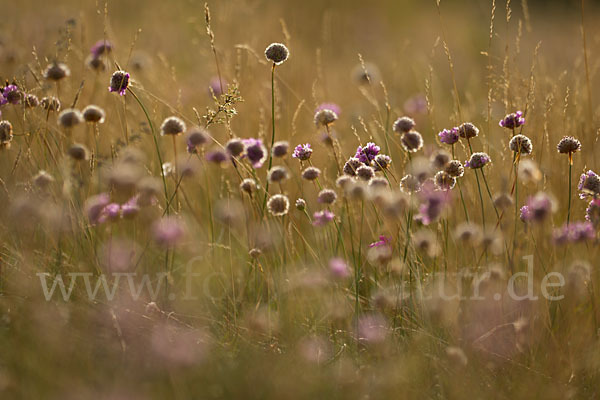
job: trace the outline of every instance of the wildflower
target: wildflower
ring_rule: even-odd
[[[473,124],[469,122],[468,122],[461,124],[457,129],[460,137],[468,139],[476,137],[479,133],[479,129]]]
[[[91,197],[87,199],[84,206],[85,212],[91,225],[97,225],[103,209],[107,205],[110,203],[110,199],[107,193],[102,193]]]
[[[369,187],[374,189],[379,188],[386,188],[389,184],[387,180],[385,178],[381,177],[373,177],[373,178],[369,180],[368,185]]]
[[[186,130],[186,126],[184,122],[179,117],[172,116],[165,119],[161,125],[160,132],[162,136],[169,135],[177,135],[181,134]]]
[[[323,211],[318,211],[313,214],[313,223],[312,221],[313,226],[323,226],[332,221],[335,215],[331,211],[327,210],[321,210]]]
[[[164,162],[162,166],[162,170],[163,174],[165,177],[173,175],[175,173],[175,169],[174,165],[170,162]]]
[[[595,198],[600,194],[600,177],[596,173],[591,170],[586,171],[588,172],[582,174],[579,181],[578,188],[580,192],[579,198],[583,199],[592,196]]]
[[[295,206],[297,210],[302,211],[304,211],[306,208],[306,202],[304,199],[300,198],[298,198],[295,202]]]
[[[356,176],[356,172],[359,167],[363,165],[359,158],[353,157],[352,157],[344,164],[343,169],[344,174],[351,176]]]
[[[454,366],[462,368],[467,367],[468,359],[464,352],[461,348],[457,347],[446,347],[446,355],[451,364]]]
[[[356,174],[361,180],[368,181],[373,177],[375,173],[373,168],[365,165],[361,165],[356,171]]]
[[[416,249],[420,250],[424,253],[429,257],[434,257],[438,255],[440,249],[438,244],[434,233],[428,229],[419,229],[412,237],[412,241]]]
[[[38,106],[39,106],[40,102],[38,98],[35,94],[26,94],[24,100],[24,104],[26,108],[34,108]]]
[[[303,145],[302,144],[298,144],[295,148],[292,155],[293,158],[296,158],[301,161],[305,161],[309,159],[310,159],[311,156],[313,151],[310,144],[308,143],[307,143]]]
[[[472,154],[470,160],[466,162],[465,163],[465,167],[473,169],[477,169],[481,168],[491,161],[491,158],[485,153],[481,152],[477,152]]]
[[[1,120],[0,123],[0,145],[6,145],[8,144],[12,141],[13,137],[13,128],[11,123],[7,120]]]
[[[229,159],[229,157],[224,151],[220,149],[215,149],[217,150],[208,151],[205,156],[207,161],[217,164],[221,164]]]
[[[378,154],[374,159],[372,162],[372,167],[373,167],[375,171],[381,171],[385,170],[391,165],[392,161],[391,157],[387,155],[383,154]]]
[[[280,182],[281,182],[288,178],[289,174],[286,168],[282,166],[274,166],[268,171],[267,178],[271,183]]]
[[[121,208],[119,204],[117,203],[108,203],[102,210],[97,223],[101,224],[108,221],[113,221],[119,218],[120,214],[120,210]]]
[[[209,95],[212,97],[213,95],[218,98],[219,96],[223,95],[225,91],[224,89],[228,86],[228,82],[221,78],[221,80],[218,76],[214,76],[209,80],[208,91]]]
[[[586,214],[585,219],[591,223],[596,228],[600,226],[600,198],[595,198],[591,200],[586,209]]]
[[[118,92],[121,96],[125,95],[127,89],[130,81],[130,74],[124,71],[119,71],[114,72],[111,77],[109,89],[110,92]]]
[[[352,199],[361,200],[365,198],[366,192],[366,186],[361,182],[353,181],[349,183],[351,184],[347,184],[345,188],[345,191],[349,198]]]
[[[262,253],[262,251],[260,249],[256,248],[252,248],[249,252],[250,257],[255,258],[255,259],[259,257]]]
[[[123,218],[131,218],[138,214],[140,210],[140,205],[139,207],[138,201],[139,195],[138,195],[131,197],[127,202],[122,205],[121,206],[121,214]]]
[[[514,203],[511,196],[507,193],[501,193],[495,196],[494,197],[493,202],[496,207],[500,209],[507,209],[513,205]]]
[[[339,280],[347,279],[350,275],[350,270],[346,262],[341,258],[331,258],[328,263],[330,274],[334,279]]]
[[[188,130],[186,137],[186,141],[187,149],[188,153],[193,154],[197,153],[197,147],[201,146],[205,144],[209,141],[209,136],[207,132],[203,129],[198,127],[193,127]]]
[[[519,217],[522,222],[529,222],[531,219],[531,213],[529,207],[530,206],[525,205],[520,208],[520,210]]]
[[[43,190],[45,190],[49,185],[55,181],[55,180],[52,175],[51,175],[47,172],[43,170],[40,170],[32,179],[34,184],[39,188]]]
[[[318,168],[310,166],[305,169],[302,173],[302,178],[312,181],[318,178],[321,172]]]
[[[288,59],[289,55],[289,51],[287,47],[283,44],[279,43],[272,43],[266,48],[265,52],[265,56],[267,60],[272,62],[276,65],[280,65]]]
[[[435,152],[434,152],[430,158],[431,162],[433,166],[434,167],[438,169],[443,169],[451,160],[451,154],[446,151],[442,149],[440,149]]]
[[[371,163],[380,152],[380,147],[374,143],[368,142],[364,147],[358,146],[356,153],[354,157],[360,159],[358,160],[366,165],[370,165]]]
[[[102,54],[106,53],[110,53],[112,51],[113,47],[112,43],[107,40],[103,39],[102,39],[98,41],[91,47],[90,52],[94,58],[99,58]]]
[[[336,201],[337,197],[337,195],[335,191],[330,189],[324,189],[319,192],[317,199],[319,203],[332,204]]]
[[[451,176],[455,178],[462,177],[464,174],[464,168],[462,164],[459,160],[452,160],[447,163],[447,164],[444,170],[447,173]]]
[[[353,180],[350,176],[344,175],[340,175],[336,180],[336,186],[340,188],[345,189],[346,188],[348,184],[350,184]]]
[[[243,140],[236,138],[232,138],[226,143],[225,148],[229,154],[233,157],[237,157],[241,155],[244,151],[244,144]]]
[[[257,189],[257,184],[255,180],[250,178],[245,178],[240,184],[240,189],[250,195]]]
[[[378,240],[368,245],[370,246],[367,247],[371,248],[375,247],[390,246],[391,244],[391,238],[384,235],[380,235]]]
[[[320,109],[315,113],[314,117],[314,121],[316,126],[327,126],[331,124],[337,120],[338,119],[338,115],[332,110],[328,109]]]
[[[509,143],[509,147],[512,152],[523,154],[527,154],[525,155],[531,154],[532,150],[532,144],[530,139],[526,136],[521,134],[516,134],[518,135],[513,136]]]
[[[420,193],[421,200],[423,201],[419,208],[418,218],[424,225],[428,225],[435,221],[440,215],[450,200],[449,192],[434,190],[433,185],[426,182],[422,185]]]
[[[562,154],[569,154],[569,158],[574,153],[581,149],[581,144],[579,140],[571,136],[564,136],[557,145],[557,151]]]
[[[43,109],[50,111],[58,112],[60,110],[61,106],[59,99],[55,97],[49,96],[50,97],[46,97],[42,98],[41,103],[40,103]]]
[[[508,114],[499,122],[499,126],[509,129],[514,129],[519,127],[525,124],[525,120],[523,117],[523,111],[518,111],[515,113]]]
[[[43,75],[45,79],[53,81],[57,81],[61,80],[66,77],[70,76],[70,70],[66,64],[54,62],[46,67],[45,71],[44,71]]]
[[[289,142],[285,141],[278,141],[273,144],[272,151],[272,153],[274,157],[278,157],[280,158],[286,156],[288,153],[289,146]]]
[[[577,222],[569,224],[565,224],[560,228],[553,230],[553,240],[555,244],[576,243],[595,239],[596,235],[592,222],[586,221],[584,222]]]
[[[250,139],[242,139],[245,146],[245,152],[244,156],[248,159],[254,168],[259,168],[263,165],[267,158],[267,151],[261,139],[248,138]]]
[[[82,115],[84,120],[88,122],[95,123],[103,123],[105,119],[105,113],[103,109],[97,106],[93,105],[89,105],[84,108]]]
[[[450,129],[451,130],[445,129],[438,133],[441,142],[447,144],[451,145],[459,141],[459,129],[455,127]]]
[[[341,113],[341,109],[340,106],[334,103],[322,103],[318,105],[319,106],[315,109],[315,113],[319,112],[319,111],[327,109],[333,111],[338,117]]]
[[[409,174],[407,174],[401,179],[400,184],[400,188],[403,192],[407,193],[411,193],[420,191],[421,187],[421,185],[419,179],[413,175]]]
[[[94,57],[94,55],[90,54],[86,59],[85,63],[88,68],[95,71],[102,71],[106,70],[106,65],[103,59],[99,57]]]
[[[415,131],[410,131],[402,134],[401,139],[401,144],[405,151],[410,152],[415,152],[422,148],[423,144],[423,140],[421,134]]]
[[[393,126],[393,130],[398,133],[401,134],[406,133],[410,131],[416,126],[415,121],[411,118],[406,116],[398,118],[394,123]]]
[[[448,190],[453,189],[456,183],[456,178],[452,177],[451,175],[444,171],[440,171],[438,172],[437,172],[434,178],[435,184],[438,189],[443,190]]]
[[[521,208],[521,219],[526,222],[541,222],[546,219],[549,215],[555,211],[555,202],[549,195],[543,192],[539,192],[528,198],[525,206]]]
[[[357,327],[358,325],[357,339],[361,342],[376,345],[384,342],[387,336],[388,330],[388,326],[384,318],[378,314],[366,314],[359,317]]]
[[[71,128],[83,122],[83,116],[80,111],[75,109],[70,108],[62,111],[58,116],[58,121],[60,125],[66,128]]]
[[[270,197],[267,203],[267,207],[270,213],[275,216],[283,216],[287,214],[289,209],[289,200],[287,196],[281,194],[277,194]]]
[[[80,161],[87,160],[88,158],[89,152],[85,145],[75,143],[68,149],[67,153],[72,159],[76,161]]]
[[[539,181],[542,176],[540,171],[535,162],[531,160],[524,160],[519,163],[518,168],[518,173],[519,179],[526,183],[534,183]]]
[[[17,86],[13,84],[11,84],[2,89],[2,96],[4,100],[4,103],[9,103],[14,105],[19,104],[22,96],[21,92]],[[0,105],[2,105],[2,99],[0,99]]]
[[[472,245],[476,245],[481,239],[482,234],[481,230],[479,226],[473,223],[467,222],[463,222],[457,226],[454,232],[454,235],[457,240],[465,244]]]
[[[168,217],[164,217],[155,222],[152,226],[152,231],[153,237],[157,244],[163,247],[171,248],[177,245],[183,237],[185,232],[181,221],[175,217],[170,216]]]

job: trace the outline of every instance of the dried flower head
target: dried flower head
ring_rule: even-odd
[[[304,199],[300,198],[298,198],[295,202],[295,206],[297,210],[302,211],[304,211],[306,208],[306,202]]]
[[[273,166],[268,172],[267,177],[270,183],[278,183],[288,179],[289,175],[288,171],[285,167],[281,166]]]
[[[302,173],[302,178],[311,181],[316,179],[320,176],[321,170],[315,167],[311,166],[305,169]]]
[[[416,176],[409,174],[407,174],[401,179],[400,184],[400,189],[405,193],[411,193],[420,191],[421,187],[421,184],[419,180]]]
[[[579,192],[580,192],[579,196],[582,200],[587,197],[592,197],[596,198],[600,193],[600,177],[596,173],[591,170],[589,170],[580,176],[578,187]]]
[[[476,137],[479,133],[479,129],[473,124],[469,122],[468,122],[461,124],[457,129],[460,137],[468,139]]]
[[[473,223],[465,222],[458,224],[454,232],[454,235],[456,239],[464,244],[473,246],[478,244],[482,238],[482,233],[481,228],[477,225]]]
[[[352,157],[344,164],[343,169],[344,174],[351,176],[356,176],[356,172],[359,167],[363,165],[363,164],[359,159],[355,157]]]
[[[85,146],[86,145],[75,143],[68,149],[67,153],[72,159],[76,161],[80,161],[87,160],[88,158],[89,152]]]
[[[465,167],[473,169],[477,169],[481,168],[490,162],[491,162],[491,159],[487,153],[481,152],[477,152],[472,154],[469,161],[465,162]]]
[[[433,153],[430,158],[433,167],[439,170],[443,169],[451,160],[451,154],[446,151],[442,149],[439,149]]]
[[[385,170],[391,165],[392,161],[391,157],[387,155],[383,154],[378,154],[374,159],[371,166],[373,167],[375,171],[380,171]]]
[[[104,123],[105,119],[105,113],[103,109],[98,106],[94,105],[87,105],[83,110],[83,117],[85,121],[93,123]]]
[[[172,116],[165,119],[161,125],[160,132],[162,136],[169,135],[178,135],[183,133],[186,129],[186,125],[182,119]]]
[[[207,161],[212,163],[219,164],[226,162],[229,158],[229,156],[226,152],[221,149],[213,149],[215,150],[208,151],[205,156],[205,157]]]
[[[600,198],[595,198],[591,200],[586,209],[586,214],[585,219],[591,223],[596,228],[600,227]]]
[[[500,193],[495,196],[493,201],[495,206],[500,209],[502,210],[507,209],[513,205],[514,203],[512,197],[507,193]]]
[[[425,254],[430,257],[435,257],[439,252],[440,248],[437,241],[435,234],[431,230],[427,229],[420,229],[413,234],[412,241],[416,249],[420,250]]]
[[[296,158],[301,161],[305,161],[309,159],[310,159],[311,156],[313,151],[310,144],[306,143],[307,144],[298,144],[295,148],[292,155],[293,158]]]
[[[267,203],[267,207],[270,213],[275,216],[282,216],[287,214],[289,209],[289,200],[287,196],[281,194],[277,194],[270,197]]]
[[[319,192],[317,199],[319,203],[329,204],[333,204],[336,200],[337,199],[337,195],[335,191],[330,189],[324,189]]]
[[[581,149],[581,144],[579,140],[571,136],[564,136],[557,145],[557,151],[562,154],[571,154],[576,152]]]
[[[114,72],[111,77],[110,84],[108,88],[110,92],[117,92],[121,96],[125,95],[127,89],[129,85],[130,79],[130,74],[124,71],[119,70]]]
[[[97,58],[106,53],[110,53],[113,49],[113,47],[112,43],[105,39],[100,39],[91,47],[90,52],[93,56]]]
[[[250,139],[243,139],[245,147],[245,152],[244,156],[248,159],[254,168],[259,168],[263,165],[267,158],[267,151],[261,139],[248,138]]]
[[[532,143],[530,139],[526,136],[521,134],[516,134],[518,135],[513,136],[509,143],[510,150],[516,153],[525,154],[531,154],[532,150]]]
[[[289,146],[289,142],[285,141],[278,141],[273,144],[272,151],[272,153],[273,157],[277,157],[280,158],[285,156],[288,154]]]
[[[423,145],[423,139],[420,133],[413,131],[402,134],[401,139],[401,144],[405,151],[410,152],[415,152],[421,149]]]
[[[331,124],[337,120],[338,116],[333,110],[329,109],[320,109],[315,113],[314,117],[314,121],[317,126],[327,126]]]
[[[12,141],[13,137],[13,128],[11,123],[7,120],[3,120],[1,121],[0,122],[0,145],[4,145],[3,146],[8,144]]]
[[[229,140],[225,146],[225,148],[229,154],[233,157],[237,157],[241,155],[244,151],[245,147],[243,140],[242,140],[238,138],[233,138]]]
[[[499,126],[509,129],[514,129],[519,127],[525,124],[525,120],[523,117],[523,113],[522,111],[518,111],[515,113],[508,114],[499,122]]]
[[[43,170],[40,170],[33,178],[32,180],[35,186],[42,190],[45,190],[49,185],[55,181],[55,180],[52,175],[51,175],[47,172]]]
[[[518,175],[520,180],[525,183],[536,183],[542,178],[542,174],[537,165],[534,161],[527,159],[520,162],[518,166]]]
[[[26,108],[35,108],[35,107],[39,106],[40,102],[38,98],[35,94],[27,94],[24,99],[24,104]]]
[[[41,103],[42,108],[46,110],[51,111],[57,112],[61,109],[61,104],[58,98],[50,96],[42,98]]]
[[[276,65],[280,65],[288,59],[289,55],[289,51],[287,47],[283,44],[279,43],[272,43],[266,48],[265,52],[265,56],[267,60],[272,62]]]
[[[435,186],[440,190],[448,190],[453,189],[456,183],[456,178],[452,177],[451,175],[444,171],[438,171],[434,177]]]
[[[393,130],[398,133],[401,134],[406,133],[410,131],[416,126],[415,121],[411,118],[407,116],[404,116],[399,118],[394,122],[393,126]]]
[[[188,153],[193,154],[197,153],[197,148],[204,145],[204,144],[208,143],[210,136],[207,131],[202,128],[198,127],[191,127],[188,131],[186,137],[186,141],[187,149]]]
[[[340,175],[336,180],[336,186],[340,188],[345,189],[349,183],[353,182],[353,178],[347,175]]]
[[[361,165],[356,171],[356,176],[360,179],[364,181],[369,181],[375,174],[374,169],[371,167],[365,165]]]
[[[70,70],[66,64],[60,63],[55,62],[48,65],[44,71],[43,75],[45,79],[53,81],[57,81],[61,80],[66,77],[70,76]]]
[[[385,178],[381,177],[374,177],[368,181],[368,184],[369,188],[374,189],[380,189],[387,188],[389,185],[388,181]]]
[[[257,184],[255,180],[250,178],[245,178],[240,184],[240,189],[250,195],[257,189]]]
[[[83,122],[84,121],[82,113],[76,109],[69,108],[62,111],[58,116],[58,121],[60,125],[66,128],[71,128]]]
[[[462,164],[459,160],[450,160],[445,167],[444,171],[448,173],[451,177],[457,178],[462,177],[464,173],[464,168]]]

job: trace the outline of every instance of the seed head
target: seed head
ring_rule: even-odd
[[[373,178],[369,180],[368,184],[369,188],[374,189],[380,189],[387,188],[389,185],[388,181],[385,178],[381,177],[373,177]]]
[[[186,141],[187,149],[188,153],[193,154],[197,153],[197,147],[201,146],[205,144],[209,141],[209,134],[202,128],[197,127],[193,127],[188,130],[186,137]]]
[[[289,146],[289,142],[285,141],[278,141],[273,144],[272,151],[272,153],[273,157],[277,157],[280,158],[285,156],[288,154]]]
[[[179,117],[172,116],[165,119],[162,124],[160,129],[162,136],[169,135],[177,135],[181,134],[186,131],[186,126],[184,122]]]
[[[357,174],[358,178],[364,181],[368,181],[373,177],[375,173],[373,168],[365,165],[361,165],[356,171],[356,176]]]
[[[444,171],[438,171],[434,177],[435,186],[439,189],[442,190],[448,190],[453,189],[456,183],[456,178],[452,177],[451,175]]]
[[[445,167],[444,171],[448,173],[451,176],[455,178],[462,177],[464,173],[464,168],[462,164],[459,160],[450,160]]]
[[[409,174],[403,177],[400,182],[400,189],[405,193],[411,193],[420,191],[421,187],[421,184],[419,180],[416,176]]]
[[[526,136],[521,134],[517,134],[510,140],[509,145],[510,150],[516,153],[527,154],[531,154],[532,150],[532,143],[530,139]]]
[[[44,78],[48,80],[55,81],[59,81],[66,77],[70,76],[70,70],[66,64],[60,63],[55,62],[48,65],[45,70],[43,74]]]
[[[415,152],[422,148],[423,144],[423,140],[421,134],[415,131],[410,131],[402,134],[401,139],[401,143],[403,148],[408,152]]]
[[[392,161],[391,157],[387,155],[383,154],[378,154],[374,159],[372,162],[372,167],[373,167],[375,171],[380,171],[385,170],[391,165]]]
[[[267,158],[267,151],[262,141],[263,140],[251,138],[249,139],[245,139],[243,140],[245,147],[245,156],[250,162],[254,168],[259,168],[263,165]]]
[[[93,123],[104,123],[105,117],[105,113],[103,109],[98,106],[94,105],[89,105],[84,108],[83,113],[83,117],[85,121]]]
[[[281,194],[277,194],[270,197],[267,203],[267,207],[270,213],[275,216],[282,216],[287,214],[289,209],[289,200],[287,196]]]
[[[66,128],[71,128],[83,122],[83,117],[82,113],[78,110],[69,108],[62,111],[58,116],[58,121],[60,125]]]
[[[592,197],[596,198],[600,193],[600,176],[591,170],[589,170],[582,174],[579,181],[578,188],[580,192],[580,198],[584,199],[587,197]]]
[[[470,160],[465,163],[465,167],[473,169],[477,169],[481,168],[491,161],[491,159],[487,153],[480,152],[476,152],[471,155]]]
[[[295,203],[295,205],[296,209],[300,211],[304,211],[306,208],[306,202],[304,199],[300,198],[298,198]]]
[[[345,189],[346,188],[348,184],[349,184],[354,181],[353,180],[350,176],[346,175],[340,175],[336,180],[336,186],[340,188]]]
[[[267,60],[272,62],[276,65],[280,65],[288,59],[289,55],[289,51],[287,47],[283,44],[279,43],[272,43],[266,48],[265,52],[265,56]]]
[[[13,137],[13,128],[11,123],[7,120],[4,120],[0,121],[0,145],[6,145],[8,144],[12,141]]]
[[[51,111],[57,112],[61,109],[61,104],[58,98],[50,96],[42,98],[41,103],[42,108],[46,110]]]
[[[26,108],[34,108],[38,106],[39,106],[40,102],[38,98],[35,94],[27,94],[24,99],[24,103]]]
[[[74,144],[69,148],[67,153],[73,160],[78,161],[83,161],[88,159],[88,155],[89,153],[86,147],[82,144],[76,144],[78,143]]]
[[[257,185],[255,180],[250,178],[245,178],[240,184],[240,189],[250,195],[257,189]]]
[[[407,116],[406,116],[398,118],[394,123],[393,126],[393,130],[398,133],[401,134],[406,133],[412,130],[416,125],[415,121],[411,118]]]
[[[228,153],[233,157],[237,157],[241,155],[244,151],[245,148],[243,140],[242,140],[238,138],[231,138],[227,143],[225,147]]]
[[[318,197],[317,199],[319,203],[329,204],[333,204],[336,200],[337,199],[337,195],[335,191],[330,189],[324,189],[319,192]]]
[[[283,181],[287,179],[289,176],[288,172],[286,168],[282,166],[273,166],[268,172],[267,179],[268,177],[269,182],[274,183],[278,183]]]
[[[328,109],[320,109],[315,113],[314,120],[316,126],[327,126],[331,124],[337,120],[338,119],[338,115],[332,110]]]
[[[576,152],[581,149],[581,144],[579,140],[571,136],[564,136],[557,145],[557,151],[562,154],[571,154]]]
[[[228,154],[224,151],[220,149],[216,149],[214,150],[208,151],[205,156],[207,161],[217,164],[220,164],[228,160],[229,158]]]
[[[33,182],[35,186],[42,190],[45,190],[49,185],[55,181],[53,177],[50,174],[43,170],[40,170],[33,178]]]
[[[109,53],[112,51],[113,47],[112,43],[107,40],[103,39],[99,40],[91,47],[90,52],[92,56],[97,58],[101,56],[102,54]]]
[[[110,92],[118,92],[121,96],[125,95],[127,89],[130,81],[130,76],[127,72],[119,70],[114,72],[111,77],[109,89]]]
[[[467,222],[463,222],[458,225],[455,230],[454,235],[456,239],[464,244],[471,245],[475,245],[481,241],[482,236],[482,232],[479,226],[473,223]]]
[[[468,139],[476,137],[479,133],[479,129],[473,124],[469,122],[468,122],[461,124],[457,129],[460,137]]]
[[[310,181],[315,180],[319,177],[321,172],[318,168],[311,166],[305,169],[302,173],[302,178],[303,178]]]
[[[358,159],[360,158],[352,157],[344,164],[343,170],[344,174],[351,176],[356,176],[356,172],[359,167],[363,165],[363,163]]]
[[[518,166],[518,171],[519,179],[526,183],[535,183],[539,181],[542,176],[541,172],[535,162],[531,160],[527,159],[520,162]]]
[[[442,149],[440,149],[433,153],[430,159],[434,168],[439,169],[437,170],[442,169],[449,163],[451,159],[451,155],[446,151]]]
[[[494,200],[494,205],[498,208],[502,210],[507,209],[513,205],[514,203],[512,197],[507,193],[500,193],[495,196],[493,202]]]

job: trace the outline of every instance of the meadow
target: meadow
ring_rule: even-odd
[[[0,25],[0,393],[1,399],[369,399],[412,398],[584,399],[600,397],[600,272],[596,272],[600,225],[599,126],[600,8],[592,1],[473,0],[467,1],[293,1],[237,0],[219,1],[24,1],[0,3],[5,22]]]

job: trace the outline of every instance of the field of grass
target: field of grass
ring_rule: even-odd
[[[600,221],[599,126],[600,9],[594,1],[406,0],[256,1],[62,0],[55,2],[24,0],[0,4],[4,19],[0,29],[0,399],[397,399],[533,399],[598,398],[600,394],[600,273],[597,268]]]

